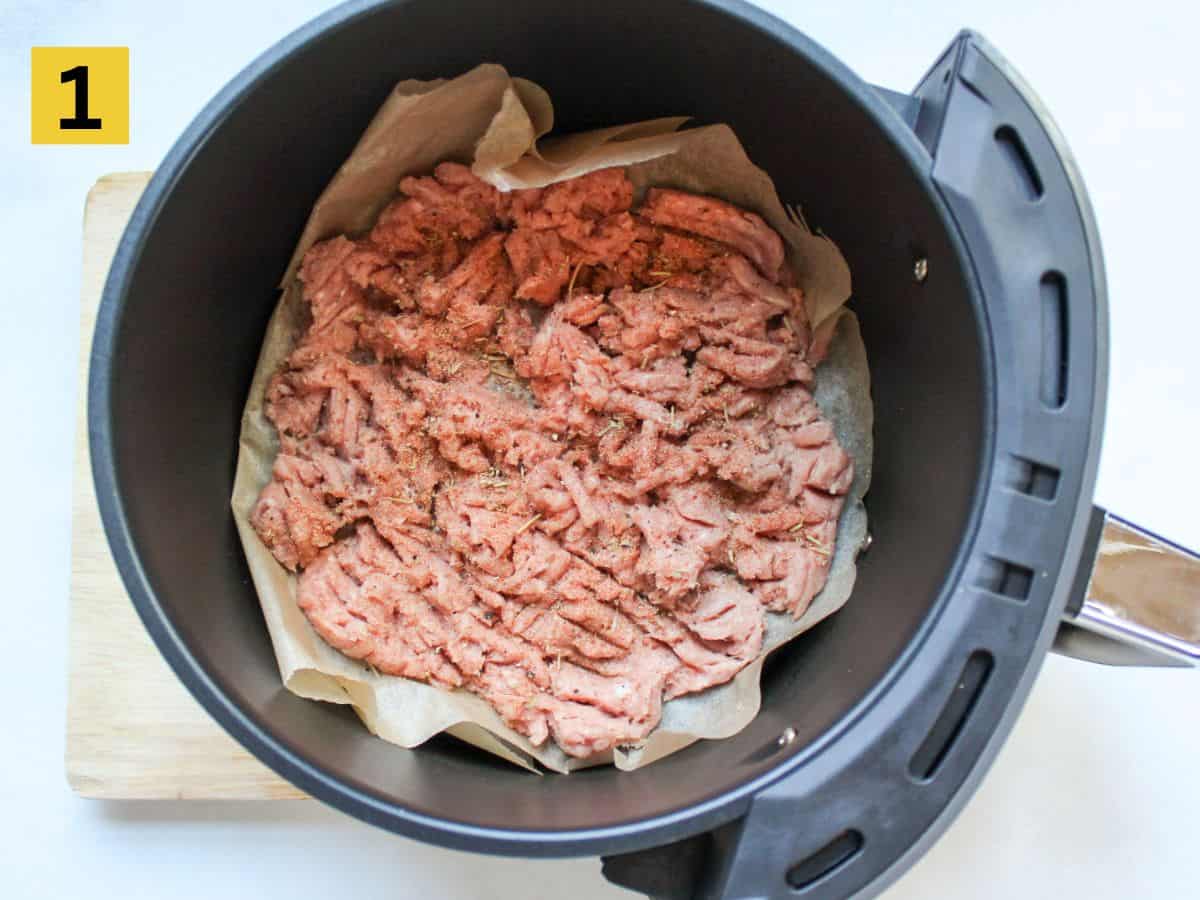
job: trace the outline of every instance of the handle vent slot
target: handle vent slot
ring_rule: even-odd
[[[1001,154],[1008,163],[1022,191],[1030,202],[1039,200],[1044,195],[1044,186],[1039,173],[1029,153],[1016,130],[1007,124],[996,129],[995,139]]]
[[[932,779],[949,753],[979,700],[993,667],[993,657],[988,651],[976,650],[968,658],[945,705],[909,763],[909,772],[914,778],[924,781]]]
[[[863,834],[855,829],[850,829],[839,835],[823,847],[789,869],[786,874],[786,882],[793,891],[798,893],[810,889],[845,866],[861,852],[864,842]]]
[[[1068,300],[1066,279],[1060,272],[1051,270],[1042,275],[1039,286],[1041,314],[1042,340],[1040,395],[1042,402],[1047,408],[1057,410],[1065,404],[1067,398],[1068,354]]]
[[[1033,583],[1033,570],[1017,563],[995,557],[985,557],[976,581],[976,586],[993,594],[1022,602],[1028,599]]]
[[[1056,498],[1061,472],[1058,468],[1040,463],[1024,457],[1014,455],[1010,457],[1006,481],[1008,487],[1018,492],[1040,500],[1052,501]]]

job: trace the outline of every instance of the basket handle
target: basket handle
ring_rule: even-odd
[[[1054,645],[1055,652],[1103,664],[1130,666],[1200,666],[1200,555],[1097,507],[1093,516],[1077,587]]]

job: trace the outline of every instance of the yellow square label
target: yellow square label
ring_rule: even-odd
[[[129,144],[129,49],[125,47],[33,47],[31,57],[31,140],[33,144]]]

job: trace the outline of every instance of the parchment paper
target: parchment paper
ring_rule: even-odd
[[[553,126],[552,101],[540,87],[486,63],[452,81],[402,82],[396,86],[315,205],[281,283],[283,295],[270,322],[243,415],[232,508],[286,688],[304,698],[351,704],[373,734],[411,748],[444,731],[535,772],[540,764],[558,773],[609,762],[626,771],[645,765],[702,738],[726,738],[746,726],[760,708],[760,672],[766,654],[836,611],[849,598],[855,579],[855,559],[867,532],[862,500],[871,479],[872,413],[866,356],[855,317],[842,307],[850,293],[850,272],[834,243],[809,231],[796,211],[786,212],[768,176],[750,162],[733,132],[724,124],[678,131],[685,118],[665,118],[568,136],[543,138]],[[450,691],[398,677],[377,674],[323,643],[296,604],[296,578],[277,563],[248,521],[259,492],[269,480],[278,445],[275,430],[262,412],[267,383],[294,345],[305,318],[296,272],[303,255],[315,241],[343,233],[354,235],[367,231],[407,174],[425,174],[446,159],[461,162],[502,190],[539,186],[609,166],[627,165],[639,198],[647,186],[668,186],[713,195],[761,214],[782,236],[817,333],[832,336],[828,358],[818,369],[815,396],[857,469],[841,518],[828,583],[802,618],[768,613],[763,655],[727,684],[667,702],[660,726],[640,745],[582,760],[567,757],[551,740],[539,748],[506,726],[486,702],[467,691]]]

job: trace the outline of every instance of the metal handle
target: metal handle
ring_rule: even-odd
[[[1200,556],[1098,508],[1093,515],[1094,560],[1084,588],[1078,592],[1055,642],[1055,650],[1070,656],[1111,665],[1200,666]]]

